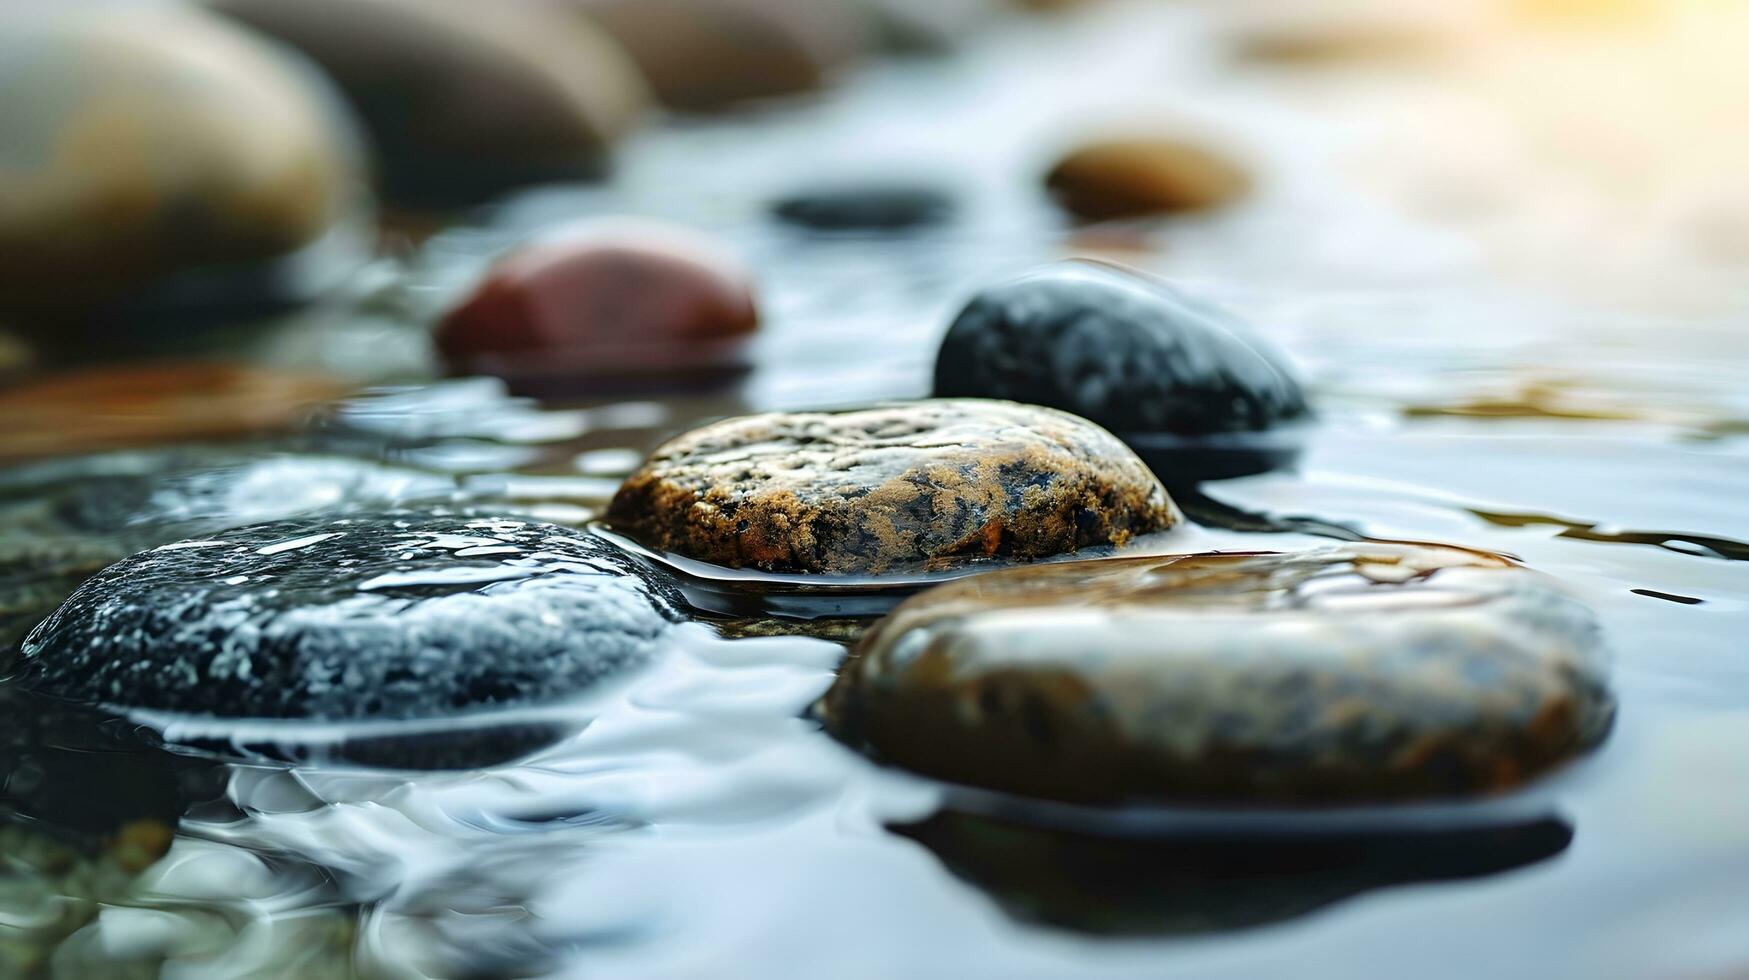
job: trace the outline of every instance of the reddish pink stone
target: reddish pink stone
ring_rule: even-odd
[[[437,346],[454,373],[495,375],[524,390],[578,392],[588,389],[716,380],[746,370],[745,344],[758,322],[748,271],[706,239],[686,230],[651,224],[591,224],[517,250],[498,261],[478,286],[444,317],[437,330]]]

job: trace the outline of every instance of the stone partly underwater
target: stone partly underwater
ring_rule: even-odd
[[[1517,786],[1575,757],[1604,738],[1614,717],[1597,624],[1588,610],[1535,575],[1492,556],[1450,548],[1368,544],[1293,554],[1245,553],[1119,558],[1008,570],[945,584],[906,601],[865,637],[825,701],[830,729],[889,763],[942,779],[1034,796],[1082,802],[1158,801],[1233,804],[1338,804],[1485,794]]]
[[[1047,408],[981,400],[932,400],[838,413],[777,413],[724,420],[685,434],[660,447],[622,486],[609,508],[609,521],[647,546],[718,565],[781,572],[867,574],[952,568],[986,558],[1030,561],[1100,545],[1122,545],[1136,536],[1166,529],[1178,521],[1177,509],[1147,467],[1109,433],[1081,419]]]
[[[166,545],[124,559],[93,577],[26,638],[21,651],[24,682],[42,692],[121,709],[147,709],[200,716],[326,720],[427,719],[494,707],[556,703],[643,663],[677,616],[672,594],[610,546],[559,526],[506,517],[395,513],[275,521]]]

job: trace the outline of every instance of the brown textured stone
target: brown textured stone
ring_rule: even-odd
[[[1201,145],[1170,139],[1132,138],[1107,140],[1086,145],[1065,156],[1047,175],[1046,185],[1067,211],[1086,219],[1101,220],[1207,210],[1228,204],[1248,193],[1252,182],[1246,171],[1231,159]]]
[[[692,431],[665,444],[619,489],[608,512],[611,523],[651,547],[720,565],[786,572],[858,574],[949,568],[984,558],[1038,559],[1099,545],[1117,545],[1177,523],[1177,510],[1145,465],[1109,433],[1073,415],[1034,406],[968,399],[923,401],[842,413],[767,414],[726,420]]]
[[[826,699],[829,728],[896,765],[955,782],[1078,802],[1353,803],[1486,793],[1514,787],[1600,742],[1614,718],[1595,621],[1585,607],[1501,558],[1453,548],[1363,543],[1294,554],[1246,553],[1123,558],[1051,564],[960,579],[911,598],[868,633]]]

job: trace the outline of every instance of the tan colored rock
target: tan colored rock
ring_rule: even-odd
[[[1083,219],[1102,220],[1211,210],[1234,202],[1249,192],[1252,183],[1249,174],[1237,162],[1207,147],[1179,140],[1152,138],[1125,138],[1089,143],[1067,155],[1046,175],[1047,188],[1066,210]]]

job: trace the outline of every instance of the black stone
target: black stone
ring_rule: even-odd
[[[897,186],[871,186],[806,192],[779,200],[772,207],[773,216],[786,223],[818,231],[897,231],[944,223],[953,216],[954,201],[943,192],[925,187]]]
[[[337,720],[441,718],[479,708],[558,702],[645,661],[677,615],[674,594],[612,546],[563,527],[504,517],[392,513],[272,521],[160,547],[127,558],[93,576],[23,642],[25,683],[42,692],[122,709],[147,709],[217,717]]]
[[[1084,417],[1114,431],[1148,460],[1168,483],[1183,475],[1214,478],[1278,465],[1292,456],[1297,442],[1256,435],[1308,417],[1311,412],[1299,383],[1279,357],[1244,334],[1230,314],[1184,295],[1164,282],[1111,264],[1079,260],[1054,264],[978,293],[952,324],[938,353],[934,383],[936,396],[997,398],[1056,407]],[[1236,443],[1260,458],[1256,466],[1235,465],[1223,452]],[[1179,458],[1165,466],[1156,461],[1163,446]]]

